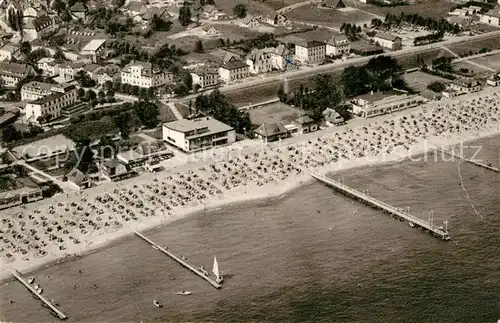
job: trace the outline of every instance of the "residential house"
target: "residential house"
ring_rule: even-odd
[[[256,74],[267,73],[271,71],[273,66],[272,61],[272,54],[275,49],[273,48],[266,48],[262,49],[253,49],[246,59],[246,63],[249,68],[249,72],[252,74]]]
[[[59,86],[58,84],[52,84],[35,81],[33,81],[23,85],[21,88],[21,101],[29,101],[38,99],[48,95],[52,94],[52,89]]]
[[[165,123],[163,125],[163,140],[168,143],[186,152],[191,152],[206,149],[223,145],[230,144],[236,141],[236,133],[233,128],[211,117],[203,117],[189,120],[187,119],[181,119],[176,121]]]
[[[206,5],[204,6],[203,7],[203,14],[202,14],[205,19],[212,20],[218,20],[220,12],[214,5]]]
[[[77,101],[77,91],[75,85],[67,84],[60,87],[53,87],[50,94],[28,102],[25,109],[26,113],[26,118],[31,122],[39,122],[41,117],[45,117],[50,115],[50,118],[56,118],[60,117],[62,113],[62,109],[74,105]]]
[[[279,44],[271,54],[271,58],[272,66],[275,69],[279,70],[284,71],[295,65],[293,58],[293,55],[291,51],[286,45],[282,44]]]
[[[459,16],[460,16],[464,17],[468,15],[468,10],[464,8],[458,8],[449,12],[450,15]]]
[[[106,39],[93,39],[82,48],[80,52],[81,55],[91,57],[91,58],[93,62],[97,62],[97,58],[101,55],[105,48]]]
[[[260,26],[261,24],[258,18],[254,16],[248,15],[243,19],[243,25],[249,28],[256,28]]]
[[[215,69],[206,68],[202,69],[199,69],[195,71],[190,73],[192,78],[193,84],[194,85],[199,85],[200,89],[204,89],[216,86],[219,84],[219,78],[220,80],[219,72]]]
[[[326,124],[330,126],[335,125],[339,125],[345,122],[344,118],[338,113],[338,112],[331,108],[326,108],[322,113],[324,119]]]
[[[358,40],[360,41],[355,41],[350,44],[351,52],[357,55],[364,56],[369,56],[383,53],[384,52],[383,48],[378,45],[374,44],[372,44],[364,40]]]
[[[390,33],[381,32],[377,32],[375,36],[373,38],[374,42],[383,47],[386,48],[393,50],[398,50],[402,48],[402,41],[401,37],[389,34]]]
[[[218,36],[221,34],[219,30],[215,27],[212,25],[206,25],[202,27],[202,30],[206,36]]]
[[[103,66],[95,72],[96,78],[97,83],[102,86],[103,85],[108,81],[115,83],[119,82],[121,80],[121,76],[120,67],[116,65],[111,64]]]
[[[312,40],[314,41],[306,41],[299,43],[295,43],[295,59],[305,64],[317,64],[323,62],[325,58],[326,52],[326,47],[325,43],[318,41]]]
[[[83,189],[90,188],[92,185],[92,181],[90,177],[75,167],[65,176],[68,182],[69,182],[79,189]]]
[[[11,62],[7,62],[3,61],[5,62],[0,62],[0,78],[2,81],[4,86],[8,88],[15,88],[20,81],[25,79],[30,76],[36,75],[35,71],[30,65]]]
[[[293,121],[294,126],[295,125],[296,125],[299,133],[303,134],[316,131],[319,129],[318,123],[311,118],[310,116],[306,115],[302,115]]]
[[[346,6],[343,2],[342,0],[323,0],[321,4],[324,7],[332,9],[336,9],[345,8]]]
[[[351,102],[353,113],[361,117],[368,118],[384,114],[391,113],[402,110],[418,106],[426,102],[426,99],[419,95],[411,95],[405,92],[399,91],[377,92],[371,92],[371,93],[359,96],[352,100]]]
[[[485,13],[480,15],[480,22],[483,23],[498,27],[500,27],[500,0],[498,1],[499,3],[494,8],[489,11]]]
[[[451,16],[453,17],[448,17],[447,20],[449,23],[457,25],[460,27],[466,27],[470,25],[472,20],[471,17],[467,16]]]
[[[136,16],[141,15],[147,12],[148,9],[142,1],[130,1],[128,7],[127,6],[128,14],[131,16]]]
[[[20,57],[20,51],[19,46],[13,44],[7,43],[1,47],[0,50],[0,61],[9,61],[13,59],[11,58],[16,58]]]
[[[99,167],[101,172],[101,177],[109,181],[117,181],[126,179],[134,176],[137,174],[135,171],[131,170],[130,166],[125,164],[116,158],[102,162]]]
[[[230,83],[244,79],[249,78],[249,66],[244,62],[240,60],[233,60],[223,64],[219,67],[219,71],[220,79],[226,83]]]
[[[57,27],[53,18],[47,15],[43,15],[32,20],[25,24],[23,31],[24,33],[24,41],[32,41],[36,39],[46,37],[56,31]]]
[[[87,5],[82,2],[77,2],[70,8],[70,12],[73,18],[76,19],[80,19],[85,22],[87,21],[88,13],[88,9]]]
[[[62,82],[67,83],[65,82],[70,82],[74,80],[78,72],[83,70],[83,64],[75,62],[71,62],[67,63],[63,63],[58,66],[59,72],[59,77]]]
[[[143,88],[154,88],[173,81],[173,74],[169,72],[163,70],[158,67],[154,67],[151,63],[147,62],[136,61],[132,61],[123,68],[121,72],[121,82],[125,84],[136,85]]]
[[[54,76],[59,75],[59,64],[64,61],[60,60],[57,60],[53,58],[44,57],[37,61],[37,68],[41,70],[43,75],[46,76]]]
[[[258,138],[264,142],[270,142],[275,141],[289,137],[290,133],[282,123],[277,121],[275,122],[266,122],[260,125],[254,132],[255,137]]]
[[[287,22],[287,18],[283,15],[275,11],[271,11],[266,15],[265,16],[263,20],[267,23],[271,25],[283,25]]]
[[[335,35],[337,36],[333,36],[330,40],[326,42],[326,55],[331,56],[333,56],[348,55],[350,51],[350,43],[348,39],[343,35]]]

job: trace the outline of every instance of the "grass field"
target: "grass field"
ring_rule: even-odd
[[[451,8],[455,7],[457,4],[441,0],[433,2],[422,3],[404,6],[388,7],[380,7],[370,4],[365,4],[355,0],[345,0],[345,4],[377,15],[385,17],[386,13],[399,14],[403,12],[407,14],[416,13],[424,17],[433,17],[437,18],[442,17],[446,17]]]
[[[426,86],[434,82],[439,82],[446,83],[447,80],[438,76],[433,75],[425,73],[420,71],[410,73],[402,75],[404,80],[405,80],[409,87],[410,87],[414,90],[419,92],[423,92],[428,91]]]
[[[305,1],[303,0],[264,0],[264,3],[275,10],[291,5]]]
[[[259,125],[265,122],[269,122],[280,121],[287,124],[297,118],[299,114],[298,110],[286,104],[279,102],[275,103],[258,108],[249,111],[250,116],[252,124]]]
[[[500,53],[497,53],[497,54],[480,57],[471,59],[470,61],[471,61],[478,64],[495,70],[500,70]]]
[[[286,13],[288,19],[315,23],[334,28],[339,28],[343,23],[370,24],[371,20],[378,17],[375,15],[355,9],[339,10],[324,8],[320,8],[314,5],[307,5],[292,10]]]

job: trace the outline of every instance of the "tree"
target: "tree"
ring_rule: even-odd
[[[93,166],[95,167],[93,160],[94,154],[90,146],[91,140],[87,137],[83,137],[75,140],[76,145],[76,149],[74,153],[70,154],[69,158],[65,163],[65,168],[68,172],[74,168],[76,168],[86,174]]]
[[[84,89],[83,88],[79,88],[77,92],[77,97],[81,100],[85,98],[85,94],[86,94]]]
[[[78,82],[81,87],[89,88],[90,87],[94,87],[96,84],[96,82],[90,78],[90,76],[83,70],[80,71],[76,73],[78,74],[75,76],[75,80]]]
[[[25,55],[27,56],[28,55],[31,53],[32,49],[30,42],[27,41],[23,41],[20,46],[20,52]]]
[[[134,110],[137,117],[146,128],[154,128],[159,122],[159,110],[155,103],[143,101],[140,101],[134,104]]]
[[[184,83],[180,83],[176,85],[173,90],[174,93],[179,96],[184,96],[188,94],[189,92],[189,88]]]
[[[191,89],[193,85],[193,82],[191,74],[187,71],[183,69],[181,75],[182,82],[186,85],[188,89]]]
[[[152,31],[169,31],[171,27],[172,23],[171,21],[166,21],[161,17],[156,14],[155,13],[151,19],[150,26],[150,27]]]
[[[132,117],[129,112],[125,112],[116,116],[113,120],[116,127],[120,132],[122,138],[126,140],[129,138],[131,131],[132,121]]]
[[[21,133],[13,124],[9,124],[2,129],[2,137],[3,141],[8,142],[10,142],[21,139],[22,138],[22,134]]]
[[[245,18],[247,14],[247,10],[245,5],[243,4],[238,4],[233,7],[233,13],[236,17],[242,19],[240,18]]]
[[[342,76],[341,78],[343,87],[344,95],[347,97],[353,97],[366,92],[367,85],[368,76],[364,67],[349,66],[343,70]]]
[[[427,89],[428,89],[434,92],[439,93],[443,92],[446,88],[446,86],[442,83],[438,81],[435,81],[427,85]]]
[[[185,4],[180,8],[179,13],[179,21],[181,25],[185,27],[186,26],[190,24],[192,16],[191,15],[191,11],[189,6]]]
[[[86,97],[88,101],[90,101],[95,100],[97,96],[95,92],[92,90],[90,89],[86,91]]]
[[[280,101],[283,102],[287,102],[288,96],[284,89],[284,87],[282,84],[278,90],[277,95]]]
[[[202,40],[199,40],[195,43],[193,51],[197,53],[200,53],[204,51],[203,45],[201,41]]]
[[[98,93],[98,101],[101,102],[101,103],[105,101],[105,92],[101,90]]]

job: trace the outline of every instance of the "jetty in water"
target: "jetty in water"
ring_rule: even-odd
[[[214,280],[213,280],[207,275],[203,272],[182,258],[176,255],[172,252],[163,247],[159,244],[155,242],[143,234],[136,231],[134,231],[135,234],[150,244],[156,249],[162,252],[167,255],[174,260],[197,275],[210,283],[214,288],[220,289],[221,285]]]
[[[441,152],[450,156],[455,157],[475,165],[495,172],[500,173],[500,169],[483,163],[475,160],[474,159],[470,159],[455,153],[453,150],[445,150],[437,148],[437,151]]]
[[[61,311],[50,301],[40,293],[36,291],[36,289],[27,282],[17,270],[11,269],[11,271],[15,278],[23,284],[35,297],[39,299],[49,308],[53,311],[55,315],[59,317],[62,321],[63,320],[67,319],[67,316]]]
[[[308,171],[311,176],[331,187],[345,195],[352,197],[372,207],[383,211],[390,214],[397,219],[407,221],[410,226],[414,227],[418,227],[427,231],[443,240],[451,240],[447,230],[439,227],[436,227],[430,222],[425,221],[411,214],[368,195],[332,179],[322,175]]]

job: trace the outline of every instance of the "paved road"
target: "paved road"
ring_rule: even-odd
[[[489,33],[472,36],[468,36],[456,37],[449,40],[438,43],[404,49],[399,51],[390,52],[374,56],[362,57],[347,60],[313,67],[303,67],[299,70],[291,71],[273,75],[262,75],[259,77],[254,77],[243,82],[225,85],[218,88],[223,93],[227,93],[241,90],[254,88],[258,86],[277,84],[281,83],[285,78],[291,80],[307,78],[313,75],[321,73],[329,73],[341,70],[349,66],[357,66],[365,64],[374,57],[383,55],[398,58],[420,54],[444,47],[450,45],[465,43],[486,39],[494,39],[500,37],[500,30]],[[195,94],[181,98],[174,100],[184,102],[194,99],[199,94]],[[211,90],[206,92],[211,93]]]

